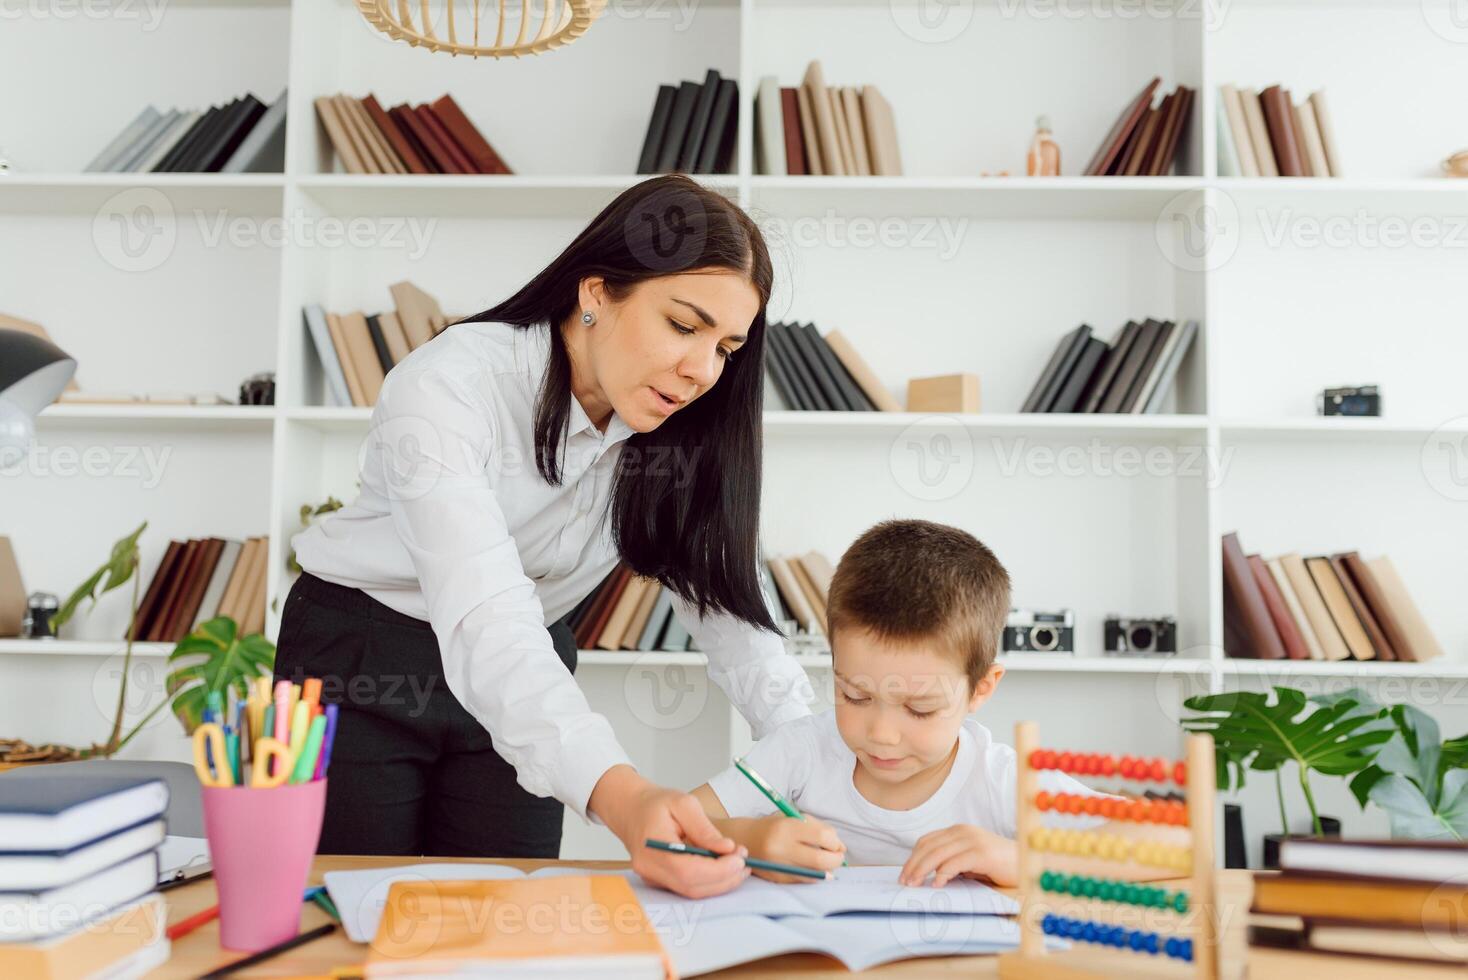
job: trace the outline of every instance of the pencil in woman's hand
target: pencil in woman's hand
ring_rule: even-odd
[[[829,880],[832,876],[828,871],[768,861],[751,857],[744,857],[744,863],[752,868],[820,880]],[[651,848],[671,853],[717,858],[723,856],[711,850],[678,842],[668,842],[650,838],[645,840],[645,845]]]

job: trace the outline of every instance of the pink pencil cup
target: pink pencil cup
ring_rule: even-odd
[[[221,946],[234,950],[258,952],[299,934],[303,895],[322,828],[327,779],[271,788],[225,787],[202,787],[205,826],[219,899]]]

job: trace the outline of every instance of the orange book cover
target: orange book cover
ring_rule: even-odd
[[[404,974],[488,972],[487,967],[498,966],[506,976],[514,975],[513,961],[526,961],[526,975],[540,967],[563,966],[558,975],[568,975],[577,962],[584,962],[587,977],[610,971],[619,975],[676,978],[672,964],[627,881],[617,875],[580,875],[555,877],[467,881],[397,881],[390,886],[376,936],[370,946],[364,972],[368,978]]]

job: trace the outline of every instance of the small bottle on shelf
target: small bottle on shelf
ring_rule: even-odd
[[[1027,157],[1027,175],[1032,176],[1060,176],[1060,150],[1052,138],[1048,116],[1042,115],[1037,118],[1037,130],[1031,144]]]

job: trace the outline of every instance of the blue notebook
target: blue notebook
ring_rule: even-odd
[[[60,854],[165,814],[170,796],[164,779],[153,777],[28,772],[0,776],[0,840],[3,851],[25,853],[46,852]],[[64,763],[45,768],[65,769]]]

